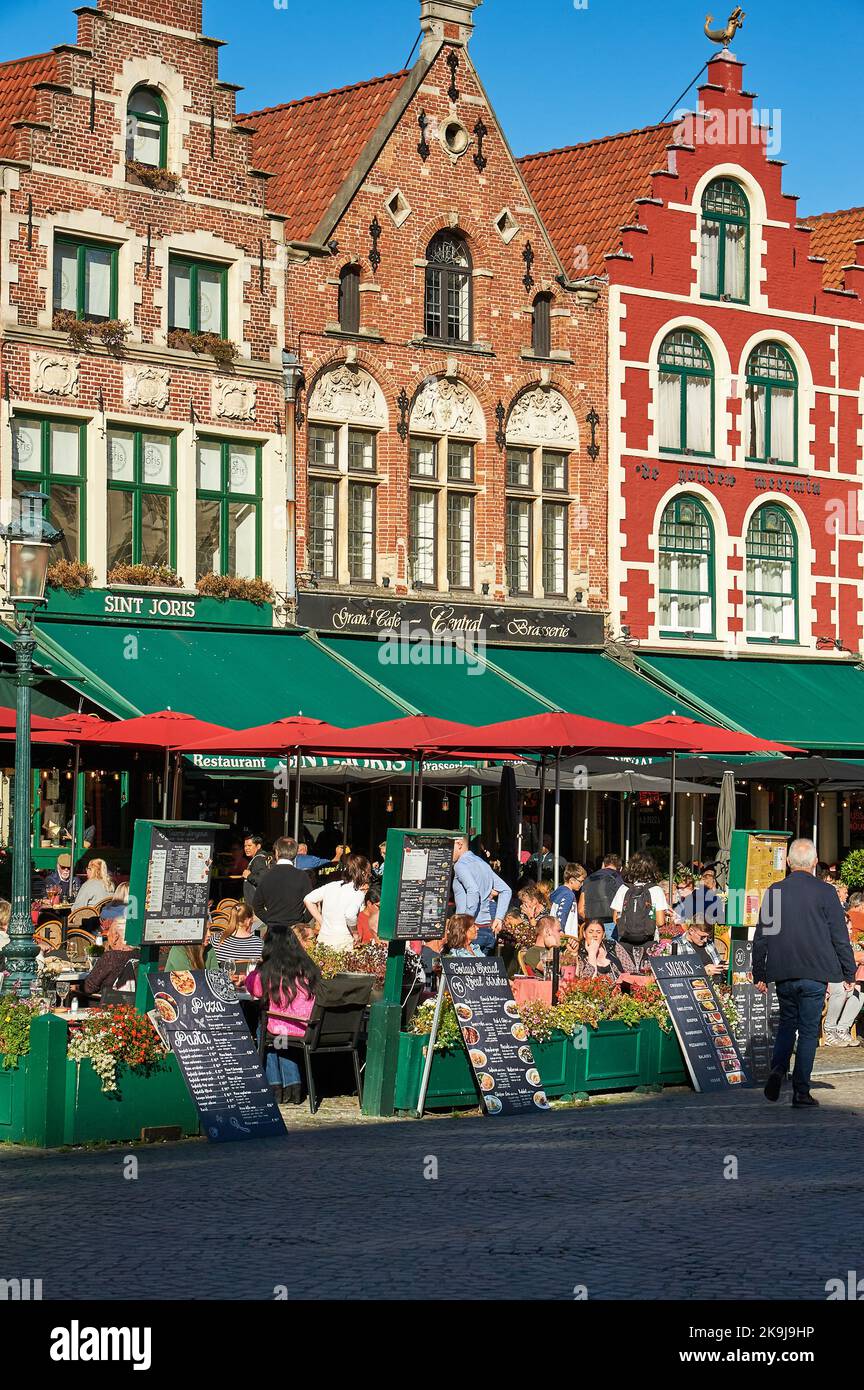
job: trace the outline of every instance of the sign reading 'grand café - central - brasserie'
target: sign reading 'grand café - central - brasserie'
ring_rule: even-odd
[[[438,639],[463,637],[467,642],[480,640],[497,643],[602,647],[604,640],[604,615],[596,612],[461,604],[444,601],[425,603],[383,598],[301,593],[297,605],[297,621],[300,626],[347,635],[378,636],[382,634],[407,635],[412,641],[427,636]]]

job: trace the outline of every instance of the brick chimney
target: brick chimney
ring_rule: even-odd
[[[202,14],[203,0],[159,0],[159,5],[154,5],[153,0],[98,0],[98,9],[106,13],[137,19],[157,20],[168,27],[198,34],[202,32],[203,19]]]
[[[484,0],[421,0],[421,29],[424,33],[421,56],[425,56],[424,51],[437,46],[442,40],[467,47],[474,27],[474,12]]]

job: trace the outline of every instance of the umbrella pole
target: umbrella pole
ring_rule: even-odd
[[[814,786],[813,824],[813,840],[814,846],[818,848],[818,840],[819,800],[819,783]]]
[[[585,793],[585,808],[583,826],[583,858],[586,868],[589,862],[589,834],[590,790],[586,786]]]
[[[796,838],[800,838],[800,817],[801,813],[800,808],[801,807],[800,794],[798,794],[796,800]]]
[[[415,811],[415,828],[419,829],[422,828],[422,817],[423,813],[422,808],[424,761],[424,756],[421,752],[418,765],[417,784],[417,795]],[[473,810],[473,800],[472,798],[469,814],[469,833],[470,831],[470,821]]]
[[[300,830],[300,814],[301,782],[300,778],[301,760],[300,750],[298,746],[295,755],[295,786],[294,809],[294,839],[299,842]]]
[[[165,752],[163,775],[162,802],[162,819],[166,821],[168,812],[168,785],[170,761],[170,751],[166,747]]]
[[[537,857],[538,876],[542,876],[542,868],[543,840],[545,829],[545,754],[540,761],[540,770],[541,778],[539,808]]]
[[[632,798],[632,794],[626,794],[626,811],[625,834],[625,863],[629,861],[630,855],[631,820]]]
[[[560,828],[560,790],[561,752],[560,748],[556,751],[555,774],[554,832],[554,854],[553,877],[553,887],[557,889],[559,885]]]
[[[676,804],[676,752],[672,749],[671,762],[670,785],[670,833],[669,874],[668,892],[671,901],[675,864],[675,840],[676,818],[675,814]]]
[[[518,820],[517,843],[517,858],[519,873],[521,877],[522,863],[523,837],[523,826],[524,800],[523,793],[519,790],[518,797]]]
[[[72,858],[72,865],[70,873],[70,885],[75,876],[75,867],[78,857],[76,843],[78,824],[77,810],[78,804],[78,784],[80,772],[80,744],[76,742],[73,779],[73,810],[71,826],[71,841],[70,846]]]

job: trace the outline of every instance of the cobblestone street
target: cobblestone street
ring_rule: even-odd
[[[860,1236],[864,1214],[859,1165],[864,1126],[864,1072],[836,1073],[814,1083],[820,1111],[793,1112],[788,1093],[773,1107],[757,1091],[718,1098],[677,1091],[651,1097],[630,1097],[541,1117],[495,1121],[472,1117],[356,1124],[354,1102],[334,1105],[312,1126],[299,1111],[285,1140],[219,1146],[197,1141],[159,1147],[37,1155],[8,1148],[0,1151],[0,1223],[4,1232],[2,1276],[42,1278],[44,1299],[272,1298],[282,1284],[293,1298],[451,1297],[572,1299],[581,1284],[590,1298],[825,1298],[825,1281],[864,1267]],[[138,1179],[123,1178],[130,1153],[138,1157]],[[738,1161],[738,1180],[723,1178],[731,1157]],[[437,1160],[437,1181],[423,1175]]]

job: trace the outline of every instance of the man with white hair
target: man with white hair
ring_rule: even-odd
[[[809,1090],[828,982],[842,980],[846,991],[853,988],[856,969],[843,910],[832,886],[815,877],[818,858],[816,847],[811,840],[793,840],[787,854],[788,877],[764,893],[753,945],[752,970],[755,986],[766,993],[768,981],[775,984],[780,1011],[769,1076],[763,1092],[769,1101],[778,1100],[793,1050],[796,1054],[792,1103],[795,1108],[819,1105]]]

